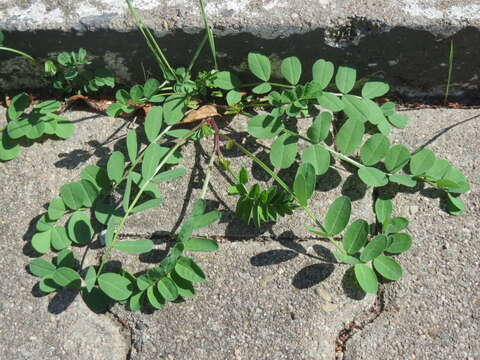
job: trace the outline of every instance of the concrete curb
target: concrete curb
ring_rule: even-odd
[[[218,37],[217,44],[222,68],[232,68],[240,72],[245,70],[247,52],[256,51],[269,55],[275,63],[287,56],[296,55],[303,60],[304,69],[309,69],[316,59],[325,58],[339,65],[348,65],[357,68],[360,76],[382,76],[392,87],[394,92],[406,98],[437,97],[444,95],[448,69],[449,40],[455,41],[455,63],[450,96],[474,97],[478,100],[480,68],[480,14],[480,0],[445,1],[435,5],[426,0],[382,1],[381,6],[374,0],[340,2],[328,0],[265,0],[260,2],[251,0],[232,1],[210,0],[207,4],[207,13]],[[158,69],[139,32],[135,30],[122,0],[85,1],[78,5],[68,2],[52,5],[50,1],[27,0],[20,3],[8,2],[0,8],[0,30],[6,30],[7,45],[24,50],[39,58],[45,58],[64,50],[74,50],[84,46],[92,55],[94,60],[113,69],[121,80],[128,83],[144,79],[140,61],[152,74],[158,74]],[[198,12],[196,0],[180,0],[164,2],[151,0],[134,2],[144,20],[156,33],[162,46],[175,66],[186,66],[199,40],[202,24]],[[20,58],[12,58],[10,54],[0,53],[0,90],[14,90],[46,86],[36,75],[41,69]],[[198,66],[199,71],[211,66],[206,50]]]

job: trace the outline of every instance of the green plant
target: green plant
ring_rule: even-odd
[[[26,53],[12,48],[2,46],[4,45],[4,40],[5,40],[3,32],[0,31],[0,50],[6,51],[20,55],[30,60],[35,61],[35,60],[33,57]]]
[[[6,127],[0,131],[0,161],[7,161],[16,157],[20,151],[20,145],[25,138],[32,140],[39,139],[46,135],[55,136],[59,138],[66,139],[70,137],[74,131],[74,125],[67,119],[57,114],[60,109],[61,105],[58,101],[52,100],[42,102],[33,106],[31,112],[26,112],[31,102],[29,96],[24,93],[14,96],[7,110],[7,118],[8,122]]]
[[[412,240],[406,229],[409,221],[402,217],[392,217],[393,202],[384,190],[387,185],[415,188],[423,182],[443,192],[449,214],[460,215],[465,207],[459,195],[470,190],[464,175],[447,161],[438,158],[428,148],[412,152],[402,145],[391,145],[388,136],[392,128],[405,128],[409,118],[395,111],[395,104],[389,102],[380,106],[374,99],[389,92],[389,85],[380,81],[368,81],[358,88],[356,70],[346,66],[335,68],[333,63],[322,59],[315,62],[311,70],[311,80],[301,83],[300,79],[307,77],[298,58],[293,56],[282,60],[280,69],[285,82],[272,81],[272,65],[268,57],[258,53],[249,53],[247,61],[249,70],[260,81],[244,85],[237,75],[229,71],[213,70],[190,74],[192,67],[173,69],[148,30],[142,23],[127,0],[133,15],[155,56],[164,77],[164,83],[150,78],[143,86],[137,85],[128,92],[122,90],[116,94],[119,102],[108,110],[112,115],[131,112],[139,105],[150,105],[142,130],[146,139],[145,145],[133,129],[126,134],[126,150],[112,152],[104,168],[94,165],[84,168],[78,181],[62,185],[59,198],[52,199],[46,212],[38,221],[31,245],[39,253],[58,252],[54,263],[39,258],[32,261],[30,271],[41,278],[40,289],[48,293],[64,287],[77,288],[93,310],[104,309],[112,300],[126,305],[134,311],[148,304],[157,309],[180,296],[185,298],[194,295],[193,282],[205,280],[205,274],[192,259],[182,256],[183,251],[213,251],[218,247],[214,241],[192,237],[193,231],[219,220],[220,212],[206,211],[205,198],[215,162],[232,178],[233,185],[226,190],[232,196],[238,196],[236,212],[243,221],[258,226],[304,210],[311,220],[306,229],[333,243],[337,261],[352,265],[358,284],[365,292],[376,293],[380,279],[397,280],[402,276],[402,269],[394,257],[410,248]],[[127,240],[120,237],[129,215],[161,205],[160,191],[155,184],[185,175],[186,169],[177,166],[182,162],[181,149],[186,143],[211,138],[212,149],[200,198],[178,233],[171,235],[175,240],[167,257],[156,266],[134,275],[121,268],[108,271],[106,267],[114,250],[134,254],[150,252],[153,245],[151,239]],[[346,163],[363,183],[375,190],[374,211],[377,220],[373,225],[363,218],[350,222],[352,202],[348,196],[341,196],[330,205],[324,219],[319,219],[309,203],[318,181],[336,163]],[[268,163],[249,150],[226,129],[219,130],[216,117],[230,114],[242,114],[248,118],[247,131],[252,139],[272,139]],[[247,170],[242,167],[237,175],[232,169],[233,163],[222,154],[222,140],[226,149],[236,148],[270,176],[276,184],[264,190],[257,184],[251,184]],[[69,247],[89,246],[95,237],[106,244],[98,264],[80,268]],[[192,63],[213,33],[205,20],[206,35],[200,44]],[[280,170],[296,168],[294,179],[282,178]],[[193,129],[177,128],[177,124],[195,122]],[[65,215],[70,216],[66,226],[55,225]],[[300,122],[308,122],[307,130],[301,130]],[[212,55],[216,54],[214,44],[209,40]],[[333,84],[339,92],[326,91]]]
[[[44,69],[45,75],[51,79],[53,87],[60,92],[66,94],[74,93],[78,94],[96,92],[102,87],[107,86],[113,88],[115,84],[115,80],[112,72],[106,69],[101,69],[90,70],[84,67],[92,63],[87,58],[87,53],[85,49],[81,48],[76,52],[62,52],[57,56],[56,61],[49,60],[44,63]]]
[[[454,43],[452,39],[450,43],[449,60],[449,65],[447,82],[445,90],[444,103],[444,105],[447,105],[447,102],[451,85],[452,74],[453,70],[454,52]]]

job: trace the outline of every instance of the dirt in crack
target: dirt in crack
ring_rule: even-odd
[[[357,317],[352,321],[346,323],[344,328],[340,331],[335,341],[335,360],[343,360],[345,353],[348,341],[357,333],[364,329],[368,325],[374,322],[383,312],[385,308],[384,290],[383,286],[378,292],[374,303],[368,310],[361,315]]]

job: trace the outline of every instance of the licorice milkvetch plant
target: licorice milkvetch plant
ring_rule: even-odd
[[[393,128],[406,128],[409,118],[397,112],[395,103],[375,101],[389,92],[389,86],[380,80],[367,80],[360,87],[355,69],[320,59],[306,72],[297,56],[282,59],[280,70],[284,81],[272,79],[272,63],[267,56],[252,51],[246,60],[251,74],[259,80],[245,85],[234,72],[218,69],[213,35],[200,2],[206,28],[205,36],[187,67],[173,68],[150,32],[127,0],[132,15],[159,64],[161,79],[148,79],[145,84],[117,92],[117,102],[108,109],[112,116],[131,113],[138,108],[148,109],[143,128],[146,144],[133,129],[126,134],[126,151],[113,151],[105,167],[90,164],[80,173],[80,180],[61,186],[59,197],[52,199],[45,214],[40,217],[31,244],[42,255],[54,250],[56,256],[53,262],[38,257],[31,262],[30,271],[41,278],[39,285],[43,292],[52,292],[65,287],[78,289],[88,304],[95,310],[102,309],[111,301],[117,301],[135,311],[146,305],[160,309],[167,301],[194,296],[193,284],[206,279],[201,267],[185,254],[191,251],[214,251],[219,247],[215,241],[193,236],[195,230],[214,223],[221,216],[218,211],[206,211],[205,200],[215,161],[232,182],[226,193],[237,198],[236,214],[245,222],[257,227],[285,216],[295,216],[296,211],[305,211],[311,221],[305,228],[331,242],[338,262],[352,265],[359,286],[367,293],[376,293],[381,279],[398,280],[403,271],[394,256],[408,250],[413,242],[407,231],[409,220],[393,216],[394,200],[386,196],[385,187],[388,183],[413,189],[423,183],[443,191],[449,214],[460,215],[465,209],[460,195],[469,190],[469,184],[462,172],[427,148],[412,152],[402,144],[392,145],[388,137]],[[113,249],[130,254],[149,253],[153,247],[151,239],[127,240],[120,236],[130,215],[161,205],[161,194],[156,184],[186,175],[187,169],[179,166],[183,159],[181,149],[187,143],[203,139],[212,139],[212,150],[200,198],[178,232],[171,235],[175,240],[168,255],[155,266],[133,275],[123,268],[111,270],[106,266],[111,259]],[[374,189],[375,225],[362,218],[351,221],[352,201],[348,196],[341,196],[330,204],[324,218],[320,219],[310,202],[318,180],[336,163],[347,163],[364,184]],[[253,153],[226,128],[220,129],[217,122],[224,116],[238,115],[233,121],[247,121],[248,135],[254,139],[272,139],[268,162]],[[247,169],[235,172],[230,161],[221,152],[234,146],[273,179],[274,185],[265,188],[251,181]],[[98,264],[81,268],[70,247],[89,247],[94,237],[105,242]],[[193,73],[193,65],[208,42],[214,61],[214,69]],[[297,168],[294,179],[282,179],[280,170]],[[306,131],[297,130],[299,121],[309,123]],[[70,217],[64,227],[56,223],[65,216]]]

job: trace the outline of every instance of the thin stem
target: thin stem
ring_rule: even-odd
[[[454,54],[454,44],[453,40],[451,40],[450,45],[449,62],[449,66],[447,83],[445,91],[444,104],[445,107],[447,104],[451,83],[453,66]]]
[[[97,275],[98,277],[102,272],[105,264],[109,257],[111,251],[116,242],[121,231],[122,231],[128,217],[136,205],[140,198],[143,193],[152,180],[166,163],[173,153],[180,147],[188,141],[188,140],[202,124],[199,124],[185,135],[177,140],[177,142],[169,151],[156,168],[152,175],[146,180],[133,200],[130,204],[118,226],[116,228],[111,242],[106,248],[105,252],[102,256],[101,261]]]
[[[19,50],[14,49],[6,47],[0,47],[0,50],[2,50],[14,53],[22,56],[27,58],[32,61],[35,61],[35,59],[31,56],[26,53]]]
[[[208,34],[207,32],[198,46],[190,64],[187,70],[187,73],[190,73],[197,59],[204,47],[208,38]]]
[[[324,145],[320,144],[314,144],[322,147],[331,153],[335,156],[353,165],[358,168],[361,168],[366,167],[362,164],[361,164],[354,160],[349,158],[349,157],[337,152],[330,148]],[[291,135],[298,137],[307,142],[312,143],[311,140],[303,136],[288,129],[283,129],[282,131]]]
[[[205,181],[204,181],[200,197],[200,199],[204,199],[207,191],[208,190],[208,186],[210,181],[213,168],[213,164],[217,153],[215,149],[215,147],[210,157],[210,160],[207,166],[206,173]]]
[[[290,89],[294,89],[295,87],[296,86],[284,84],[278,83],[269,82],[270,85],[278,87],[286,88]]]
[[[147,148],[146,146],[140,153],[135,160],[131,165],[128,171],[122,177],[119,182],[115,185],[114,189],[115,189],[121,184],[123,180],[125,180],[139,163],[143,158],[145,151]],[[167,133],[173,126],[174,125],[169,125],[157,136],[153,142],[155,142],[155,143]]]
[[[217,71],[218,69],[218,65],[217,61],[216,50],[213,32],[212,31],[208,23],[208,19],[205,10],[204,2],[203,0],[199,0],[202,18],[203,18],[205,28],[208,38],[211,51],[214,62],[214,67]]]

